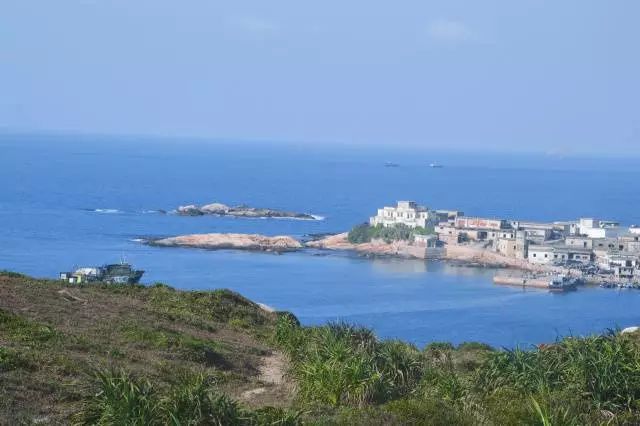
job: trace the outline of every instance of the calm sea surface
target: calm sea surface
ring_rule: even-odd
[[[344,253],[303,252],[281,255],[240,252],[150,248],[135,241],[140,237],[212,232],[233,232],[294,235],[342,231],[367,219],[378,207],[408,198],[436,208],[462,209],[467,214],[536,220],[571,219],[581,216],[607,217],[627,224],[640,223],[640,168],[635,160],[587,159],[563,159],[540,156],[466,155],[370,148],[308,147],[267,144],[260,145],[98,137],[0,135],[0,268],[51,278],[77,265],[95,265],[118,261],[123,253],[135,266],[146,270],[144,283],[161,281],[183,289],[231,288],[254,300],[295,313],[306,325],[340,319],[373,327],[380,337],[397,337],[422,345],[432,341],[478,341],[509,347],[553,340],[562,335],[577,335],[640,324],[640,291],[623,291],[589,288],[564,295],[492,285],[493,270],[451,266],[445,263],[390,259],[368,260]],[[206,203],[214,201],[308,212],[325,217],[320,221],[186,217],[157,213],[188,203]],[[445,164],[441,170],[427,167],[433,160]],[[400,168],[384,168],[387,161],[400,163]]]

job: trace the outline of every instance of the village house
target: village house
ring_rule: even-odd
[[[592,218],[580,218],[578,224],[578,231],[579,235],[586,236],[590,238],[615,238],[622,234],[623,232],[619,225],[619,223],[614,221],[601,220]]]
[[[530,245],[528,249],[528,256],[527,258],[530,263],[537,264],[548,264],[554,262],[554,249],[552,246],[540,245]],[[561,258],[556,258],[556,260],[564,260]]]
[[[558,246],[554,246],[553,257],[553,262],[574,262],[587,264],[591,262],[593,258],[593,251],[589,249],[574,247],[563,245]]]
[[[575,248],[592,249],[594,248],[594,239],[588,237],[578,236],[570,236],[565,239],[565,245]]]
[[[436,210],[435,212],[436,222],[439,223],[447,222],[450,223],[455,223],[456,218],[464,216],[464,212],[460,211],[452,210]]]
[[[431,224],[435,218],[435,213],[426,207],[417,205],[414,201],[399,201],[396,207],[385,207],[378,210],[377,215],[370,218],[370,226],[381,225],[387,227],[402,224],[412,228],[419,227],[425,228]]]
[[[447,238],[459,241],[480,241],[495,240],[499,238],[507,239],[511,238],[515,238],[515,231],[506,220],[481,218],[475,217],[459,217],[455,219],[453,226],[449,224],[441,224],[436,231],[438,235],[445,234]]]
[[[609,253],[600,259],[599,258],[598,266],[603,269],[612,272],[615,276],[623,278],[631,278],[640,275],[640,256],[637,254],[625,253],[627,254],[617,253]]]
[[[553,224],[532,222],[512,221],[511,226],[515,229],[525,231],[525,238],[530,241],[534,242],[538,244],[543,244],[544,242],[553,238],[557,230],[557,225]]]
[[[515,238],[497,238],[494,242],[493,247],[495,251],[505,256],[520,259],[526,259],[528,252],[529,242],[526,238],[524,231],[516,231]]]
[[[436,248],[438,243],[438,239],[437,235],[421,235],[417,234],[419,235],[414,235],[414,243],[415,245],[424,247],[429,248]]]
[[[567,245],[529,245],[528,250],[528,262],[538,264],[563,263],[572,262],[587,264],[593,261],[593,250],[586,248],[569,246]]]

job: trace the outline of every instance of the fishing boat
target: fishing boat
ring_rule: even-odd
[[[548,289],[553,292],[563,292],[577,289],[576,288],[579,281],[575,278],[564,275],[559,275],[554,277],[550,280],[548,285]]]
[[[64,281],[74,284],[90,282],[101,282],[113,284],[138,284],[145,271],[141,270],[136,270],[123,259],[120,263],[114,264],[107,264],[97,267],[86,267],[78,268],[70,272],[61,272],[59,278]]]

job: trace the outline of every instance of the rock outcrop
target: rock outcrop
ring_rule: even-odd
[[[306,246],[312,248],[332,250],[350,250],[368,256],[390,256],[404,258],[415,258],[419,259],[438,258],[441,256],[442,250],[433,248],[429,249],[423,246],[407,241],[398,241],[386,242],[379,239],[375,239],[370,242],[355,244],[348,241],[348,232],[346,232],[307,242]]]
[[[316,220],[317,218],[310,214],[278,210],[267,208],[257,208],[244,205],[234,206],[229,206],[219,203],[213,203],[202,206],[188,205],[179,207],[176,211],[179,215],[190,216],[215,215],[254,218],[288,218],[297,219]]]
[[[200,248],[213,250],[222,249],[235,249],[240,250],[263,251],[282,252],[293,251],[303,248],[302,244],[294,238],[287,236],[277,236],[271,237],[262,235],[254,234],[214,233],[208,234],[196,234],[180,236],[148,241],[149,245],[168,247],[183,247]]]

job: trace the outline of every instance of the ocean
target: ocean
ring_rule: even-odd
[[[640,170],[636,159],[566,158],[545,155],[469,154],[403,148],[234,142],[97,136],[23,135],[0,133],[0,268],[42,277],[56,277],[58,272],[80,266],[117,262],[123,257],[145,271],[143,283],[163,282],[184,290],[228,288],[274,308],[293,312],[306,325],[342,320],[372,327],[380,338],[401,338],[421,346],[434,341],[480,341],[499,347],[527,346],[569,335],[581,335],[640,324],[640,291],[585,288],[562,294],[493,285],[493,269],[454,266],[444,262],[391,259],[367,259],[349,253],[309,251],[279,255],[259,253],[147,247],[139,242],[141,238],[212,232],[235,232],[304,237],[310,234],[344,231],[368,219],[380,206],[411,199],[433,208],[457,209],[471,215],[546,221],[596,217],[618,220],[627,225],[640,224]],[[185,204],[205,204],[213,201],[305,212],[320,216],[323,220],[249,219],[215,217],[184,217],[161,213]],[[429,168],[431,161],[445,165],[440,169]],[[385,162],[399,163],[400,167],[384,167]]]

